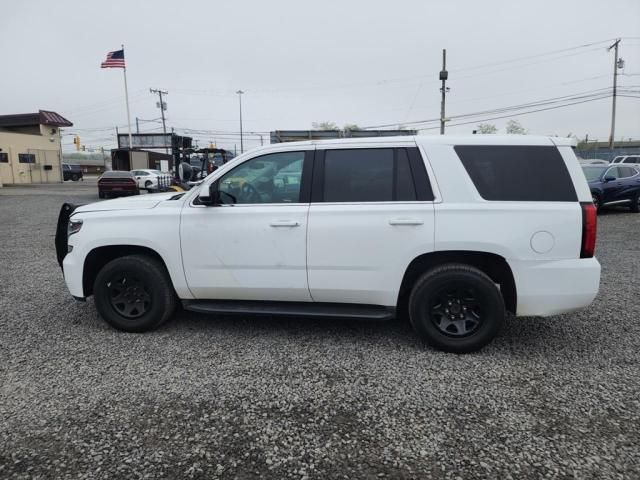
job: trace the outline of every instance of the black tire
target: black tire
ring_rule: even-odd
[[[152,183],[150,180],[147,180],[145,183],[145,189],[147,189],[147,190],[151,187]]]
[[[104,197],[105,199],[105,193],[100,191],[98,193],[99,198],[103,199]]]
[[[77,174],[72,174],[71,178],[72,182],[73,180],[74,182],[79,180],[79,178]]]
[[[458,353],[467,353],[477,351],[492,341],[504,324],[505,314],[504,300],[497,286],[485,273],[474,267],[464,264],[445,264],[428,271],[420,277],[412,289],[408,306],[410,322],[421,338],[431,346],[444,351]]]
[[[118,258],[109,262],[101,269],[96,277],[93,288],[95,305],[100,315],[108,324],[117,329],[128,332],[143,332],[155,329],[171,317],[176,307],[177,299],[168,274],[164,266],[156,259],[143,255],[132,255]]]
[[[600,211],[601,207],[600,203],[600,199],[598,195],[594,193],[592,193],[592,201],[595,207],[596,207],[596,211]]]
[[[640,212],[640,194],[633,197],[631,201],[630,208],[631,212],[636,213]]]

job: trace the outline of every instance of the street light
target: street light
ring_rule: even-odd
[[[243,152],[243,135],[242,114],[242,104],[241,97],[244,92],[241,90],[239,90],[235,92],[237,93],[239,97],[239,109],[240,129],[240,133],[241,151],[241,155]]]

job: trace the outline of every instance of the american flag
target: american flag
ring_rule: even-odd
[[[125,68],[124,48],[120,50],[114,51],[108,53],[105,61],[101,63],[101,68]]]

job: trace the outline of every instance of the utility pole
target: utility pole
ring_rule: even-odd
[[[446,69],[446,49],[443,49],[442,56],[442,70],[440,71],[439,78],[443,84],[440,89],[441,93],[441,108],[440,129],[440,133],[442,136],[445,132],[445,111],[446,93],[450,90],[446,86],[446,82],[448,78],[448,72]]]
[[[158,105],[161,111],[161,115],[163,128],[163,133],[166,138],[166,128],[164,111],[166,110],[166,105],[163,101],[162,94],[167,95],[169,91],[163,91],[159,89],[151,89],[150,87],[150,92],[153,93],[157,93],[159,96],[159,101]],[[169,148],[165,147],[165,153],[169,154],[168,153],[168,149]]]
[[[243,132],[242,111],[242,103],[241,99],[244,92],[241,90],[236,91],[237,95],[238,93],[239,101],[239,108],[240,130],[240,141],[241,155],[243,152]]]
[[[137,116],[136,119],[136,134],[137,134],[141,133],[139,131],[139,120]]]
[[[622,39],[617,39],[608,49],[609,52],[613,47],[615,50],[614,68],[613,77],[612,106],[612,110],[611,129],[609,139],[609,149],[613,149],[614,145],[615,126],[616,110],[617,82],[617,71],[619,67],[618,62],[619,44]]]

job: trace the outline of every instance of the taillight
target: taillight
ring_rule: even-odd
[[[580,258],[591,258],[594,256],[596,240],[597,224],[597,211],[595,205],[590,202],[581,202],[582,216],[582,241],[581,245]]]

